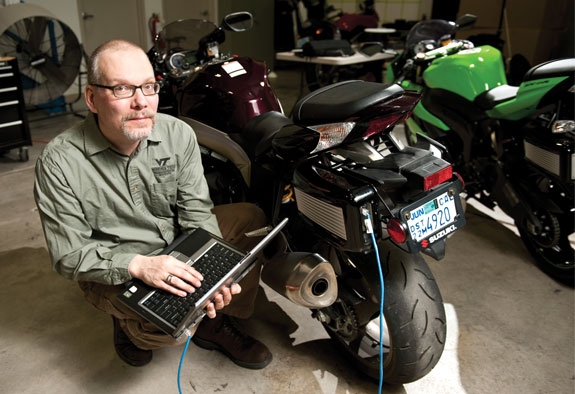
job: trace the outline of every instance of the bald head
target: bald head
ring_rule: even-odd
[[[87,66],[88,78],[88,83],[91,84],[100,82],[102,77],[99,65],[99,60],[102,54],[110,52],[120,52],[137,51],[143,53],[145,56],[145,52],[137,45],[127,40],[116,39],[105,42],[97,47],[89,57]]]

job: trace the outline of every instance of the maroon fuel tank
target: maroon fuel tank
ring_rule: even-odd
[[[238,133],[249,120],[266,112],[275,111],[281,112],[281,106],[269,83],[265,64],[247,57],[237,57],[225,62],[208,64],[202,69],[192,75],[179,93],[179,113],[183,116],[189,117],[200,121],[227,133]]]

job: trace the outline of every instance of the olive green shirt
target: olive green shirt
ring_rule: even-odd
[[[215,217],[211,212],[213,206],[204,176],[198,144],[193,130],[186,123],[168,115],[158,114],[150,138],[141,142],[131,157],[118,153],[99,130],[95,117],[91,113],[86,119],[56,137],[45,147],[36,164],[34,192],[54,270],[69,279],[119,285],[131,278],[127,267],[136,254],[155,254],[172,242],[179,232],[188,232],[197,227],[201,227],[217,235],[221,235]]]

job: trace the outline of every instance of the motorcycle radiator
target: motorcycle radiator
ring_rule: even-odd
[[[524,140],[524,149],[526,159],[541,168],[565,181],[575,180],[575,155],[572,144],[564,140],[564,143],[558,142],[551,146],[541,146],[531,141]]]
[[[300,189],[295,188],[296,199],[298,210],[309,219],[330,232],[347,241],[347,236],[343,210],[341,207],[336,206],[329,204],[306,193]]]

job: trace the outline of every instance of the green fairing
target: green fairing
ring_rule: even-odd
[[[385,79],[387,83],[392,83],[390,82],[395,81],[395,76],[393,71],[393,67],[389,66],[388,65],[386,72]],[[393,63],[399,56],[397,57],[391,61]]]
[[[439,58],[433,61],[431,65],[426,69],[423,78],[426,85],[430,88],[437,88],[444,89],[459,95],[472,102],[477,96],[485,91],[507,84],[502,57],[500,51],[490,46],[480,46],[480,47],[464,50],[452,55]]]
[[[416,106],[413,113],[416,117],[441,129],[446,131],[450,128],[438,118],[430,113],[423,105],[420,101]],[[411,81],[406,79],[400,84],[406,90],[416,91],[420,93],[423,89],[423,87]]]
[[[525,82],[521,84],[514,99],[501,103],[485,113],[491,117],[496,119],[519,120],[533,113],[537,110],[537,105],[545,94],[558,84],[569,77],[557,77],[553,78],[543,79]]]
[[[420,101],[416,106],[414,110],[414,115],[420,119],[437,127],[445,131],[449,130],[448,126],[438,118],[433,115],[424,107]]]
[[[424,134],[422,135],[427,135],[419,126],[414,120],[411,116],[410,119],[409,117],[405,122],[405,124],[410,135],[413,141],[417,141],[417,133]]]
[[[407,79],[406,79],[401,82],[401,87],[405,90],[414,91],[419,93],[420,92],[423,90],[423,87]]]

